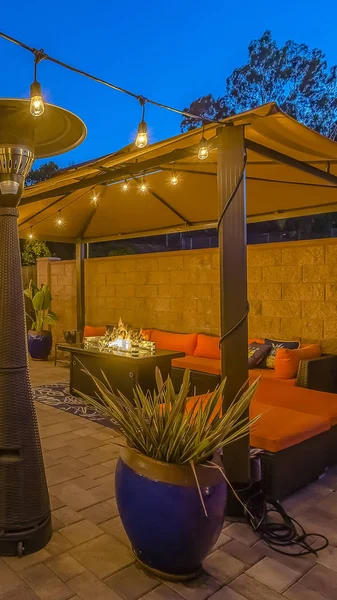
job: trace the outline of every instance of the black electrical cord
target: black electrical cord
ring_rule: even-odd
[[[316,533],[308,533],[299,522],[288,514],[279,502],[271,498],[267,497],[261,492],[251,496],[246,503],[246,517],[253,530],[260,534],[262,541],[269,547],[280,554],[292,556],[296,557],[311,554],[315,555],[329,545],[329,541],[324,535]],[[285,547],[296,548],[301,548],[297,551],[286,551]],[[314,543],[318,538],[322,540],[319,546],[314,547]],[[277,514],[278,520],[271,518]],[[311,542],[309,538],[315,538]]]

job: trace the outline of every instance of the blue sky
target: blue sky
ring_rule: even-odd
[[[336,28],[337,16],[337,2],[329,0],[324,5],[312,0],[285,0],[281,3],[262,1],[253,4],[245,0],[239,3],[214,0],[209,3],[199,0],[189,4],[174,0],[167,2],[146,0],[142,2],[103,0],[96,2],[85,0],[59,0],[55,2],[25,2],[5,3],[1,10],[1,30],[62,60],[143,95],[180,108],[188,106],[193,99],[210,92],[216,95],[222,94],[225,79],[235,67],[246,63],[248,42],[269,28],[279,44],[290,39],[323,49],[330,65],[337,64]],[[80,162],[112,152],[131,142],[140,118],[140,108],[136,100],[102,86],[47,62],[40,64],[38,78],[42,85],[46,99],[78,114],[86,123],[88,130],[87,138],[81,147],[56,159],[62,167],[72,162]],[[2,62],[0,82],[0,95],[10,97],[28,97],[33,73],[33,58],[31,54],[5,41],[0,39]],[[151,142],[179,133],[180,117],[154,107],[148,107],[146,117],[151,131]]]

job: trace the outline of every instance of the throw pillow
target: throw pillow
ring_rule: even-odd
[[[269,354],[263,362],[261,366],[264,368],[275,369],[275,359],[277,351],[282,348],[286,348],[291,350],[294,349],[298,349],[300,345],[300,341],[289,341],[273,340],[265,337],[264,343],[271,345],[271,350]]]
[[[286,379],[296,378],[300,361],[318,358],[321,356],[321,347],[317,344],[310,345],[304,346],[298,349],[291,350],[284,348],[281,349],[277,352],[275,360],[275,372],[277,378]]]
[[[257,367],[269,353],[271,349],[271,345],[260,343],[254,342],[248,345],[248,369],[252,369]]]

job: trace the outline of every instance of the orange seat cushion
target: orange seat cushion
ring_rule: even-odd
[[[249,372],[249,379],[250,383],[251,383],[261,376],[265,379],[269,379],[280,382],[281,383],[295,386],[296,382],[296,378],[290,379],[279,379],[277,378],[275,370],[268,369],[262,368],[254,368],[256,369],[251,369]]]
[[[92,326],[86,325],[84,328],[83,340],[87,337],[104,336],[106,333],[106,327],[104,326]]]
[[[172,360],[172,366],[202,372],[208,373],[210,374],[221,375],[221,361],[219,360],[188,355],[182,358],[177,358]]]
[[[161,349],[185,352],[187,354],[192,355],[196,347],[198,334],[197,333],[189,334],[184,334],[172,333],[164,331],[156,330],[152,330],[151,341],[155,342],[157,348]]]
[[[321,357],[321,347],[317,344],[304,346],[298,349],[291,349],[281,348],[277,351],[275,359],[275,370],[276,376],[283,379],[287,379],[296,377],[301,359],[302,360],[307,360]]]
[[[186,412],[189,413],[192,411],[196,413],[199,409],[201,402],[202,406],[203,411],[204,410],[210,398],[211,394],[204,394],[204,395],[192,397],[187,401],[186,408]],[[216,416],[222,417],[222,397],[220,397],[217,402],[213,412],[210,418],[211,423]]]
[[[146,341],[147,340],[151,340],[152,329],[143,329],[141,330],[143,335]]]
[[[262,378],[254,396],[252,403],[258,402],[280,408],[285,408],[320,417],[329,420],[331,426],[337,425],[337,394],[330,393],[312,390],[295,386],[285,386],[280,379],[276,380]]]
[[[219,347],[220,337],[216,336],[212,336],[203,334],[198,334],[196,350],[194,352],[194,356],[215,359],[220,360],[221,356],[221,352]]]
[[[328,419],[316,415],[306,414],[293,410],[269,406],[254,400],[250,408],[250,417],[253,418],[258,415],[262,415],[258,421],[252,427],[250,434],[250,440],[251,446],[273,452],[278,452],[295,445],[330,429],[330,424]]]

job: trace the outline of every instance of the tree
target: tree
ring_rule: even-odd
[[[50,257],[51,253],[48,247],[44,241],[34,240],[26,240],[23,247],[21,255],[22,263],[23,266],[34,265],[36,264],[36,259],[44,257]]]
[[[26,180],[26,185],[32,185],[46,180],[53,176],[59,169],[59,167],[54,161],[50,161],[45,163],[38,168],[33,170],[27,175]]]
[[[226,81],[224,95],[216,99],[210,94],[193,101],[187,111],[201,116],[200,122],[184,116],[181,125],[182,131],[200,126],[207,117],[217,120],[245,111],[269,102],[276,102],[282,110],[306,125],[325,135],[333,138],[337,137],[337,66],[328,67],[324,53],[318,49],[310,50],[308,46],[289,40],[282,46],[278,46],[268,29],[259,39],[251,41],[248,47],[249,58],[246,64],[234,70]]]

